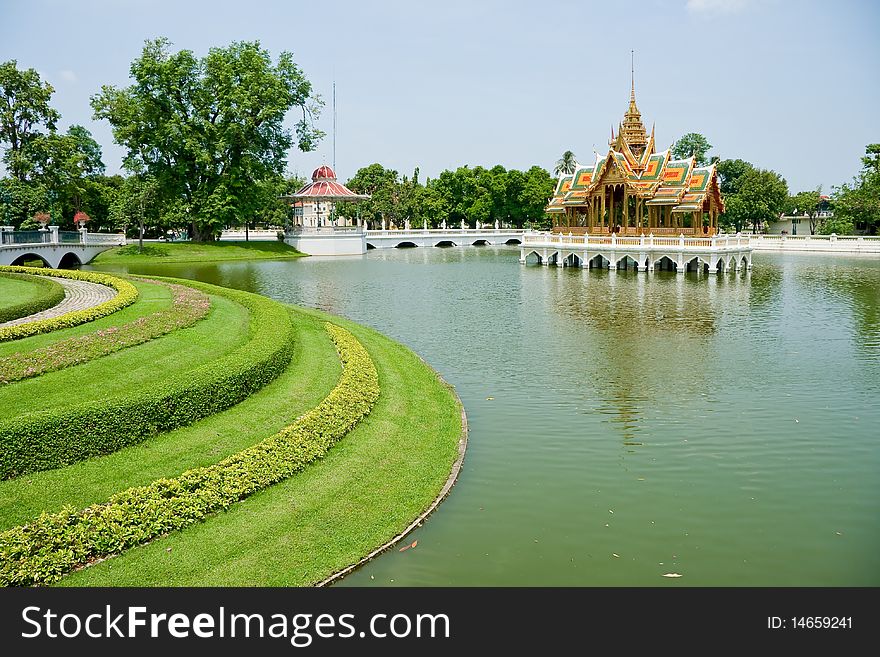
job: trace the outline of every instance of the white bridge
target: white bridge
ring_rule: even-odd
[[[526,231],[519,229],[475,229],[466,228],[462,229],[393,230],[366,230],[366,240],[367,248],[423,247],[466,246],[480,246],[484,245],[495,246],[514,244],[521,244]]]
[[[90,233],[84,228],[74,231],[59,231],[59,226],[49,226],[46,230],[24,231],[16,231],[10,226],[1,226],[0,231],[0,265],[18,265],[28,261],[40,259],[46,267],[55,268],[69,267],[88,263],[100,253],[115,246],[126,245],[125,234]]]
[[[618,237],[614,235],[572,235],[545,233],[526,233],[523,239],[520,262],[526,264],[530,256],[535,256],[541,265],[572,266],[587,268],[627,269],[631,267],[640,271],[673,270],[683,275],[687,270],[714,273],[721,271],[739,271],[744,268],[752,269],[752,249],[748,235],[719,235],[708,238],[698,237],[656,237],[652,235],[633,237]]]

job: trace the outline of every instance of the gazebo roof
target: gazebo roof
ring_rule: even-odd
[[[337,181],[335,172],[329,166],[323,165],[313,172],[312,181],[293,194],[292,198],[304,200],[316,200],[325,199],[349,201],[367,200],[370,196],[356,193]]]

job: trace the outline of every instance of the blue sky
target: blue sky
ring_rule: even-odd
[[[721,157],[739,157],[782,173],[794,192],[821,184],[826,191],[856,175],[866,143],[880,142],[879,8],[877,2],[756,0],[652,0],[623,2],[416,2],[313,2],[117,0],[0,0],[0,60],[17,59],[20,67],[34,67],[57,89],[52,101],[62,115],[62,126],[83,123],[103,146],[108,172],[118,172],[122,154],[105,122],[92,121],[89,99],[104,84],[127,85],[129,67],[147,38],[168,36],[177,48],[203,53],[236,40],[257,40],[273,54],[288,49],[327,103],[318,125],[329,134],[315,153],[290,152],[289,169],[304,175],[331,158],[331,84],[335,77],[338,103],[337,170],[343,180],[368,163],[378,162],[408,174],[419,165],[423,178],[463,164],[525,168],[535,163],[550,169],[564,150],[572,149],[581,161],[591,161],[593,148],[606,149],[611,125],[620,122],[630,94],[630,49],[636,50],[636,97],[647,127],[655,121],[658,146],[665,147],[687,131],[704,133]]]

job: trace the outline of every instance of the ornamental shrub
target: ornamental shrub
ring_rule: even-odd
[[[6,322],[24,317],[44,311],[60,303],[65,298],[65,292],[62,286],[49,278],[43,277],[35,277],[23,274],[3,273],[6,277],[22,279],[35,284],[41,288],[40,296],[30,301],[0,308],[0,323]]]
[[[294,474],[321,457],[371,411],[380,394],[378,373],[366,349],[347,331],[328,322],[325,326],[335,343],[344,368],[336,386],[321,403],[275,435],[209,466],[190,469],[175,478],[159,479],[146,486],[132,487],[111,497],[107,502],[78,511],[69,506],[54,514],[44,513],[32,523],[0,532],[0,586],[24,586],[54,582],[75,567],[149,541],[168,532],[194,524],[246,497]]]
[[[0,424],[0,479],[10,478],[30,472],[55,468],[91,457],[112,452],[143,440],[152,435],[181,427],[228,408],[241,401],[273,380],[286,368],[292,357],[293,347],[292,327],[288,310],[282,305],[263,296],[191,281],[164,279],[194,287],[210,293],[220,294],[247,308],[250,314],[250,339],[232,352],[189,371],[158,377],[155,383],[129,395],[114,397],[62,410],[38,411]]]
[[[130,305],[138,298],[137,288],[129,282],[121,278],[102,273],[73,270],[61,270],[15,266],[0,266],[0,273],[10,272],[86,281],[106,285],[118,291],[112,299],[87,309],[72,311],[54,318],[39,320],[22,324],[0,328],[0,342],[18,339],[78,325],[106,316]]]
[[[140,317],[120,326],[113,326],[87,334],[58,341],[45,347],[0,357],[0,384],[9,383],[69,367],[143,343],[176,330],[191,326],[208,315],[211,307],[210,297],[202,292],[191,287],[146,279],[139,279],[168,287],[173,293],[171,308]]]

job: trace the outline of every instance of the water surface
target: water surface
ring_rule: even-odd
[[[566,269],[519,265],[517,248],[466,247],[371,251],[364,257],[167,265],[131,269],[137,272],[197,278],[340,314],[371,326],[413,348],[455,385],[467,409],[471,432],[465,467],[450,497],[413,536],[417,549],[386,553],[343,581],[341,585],[880,585],[880,260],[861,257],[757,253],[751,274],[707,276]]]

